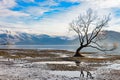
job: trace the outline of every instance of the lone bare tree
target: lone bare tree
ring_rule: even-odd
[[[82,49],[86,47],[90,47],[95,48],[101,51],[111,51],[115,49],[116,47],[114,46],[109,49],[104,48],[103,46],[99,44],[99,41],[101,41],[105,39],[106,38],[105,35],[105,31],[103,30],[103,26],[104,27],[108,26],[108,23],[110,19],[109,15],[101,17],[98,17],[98,15],[96,15],[95,11],[94,13],[92,9],[88,9],[85,14],[82,15],[82,14],[79,16],[74,20],[70,23],[70,28],[76,33],[77,33],[79,41],[79,45],[78,49],[77,49],[75,54],[74,56],[84,57],[83,56],[83,55],[79,53]]]

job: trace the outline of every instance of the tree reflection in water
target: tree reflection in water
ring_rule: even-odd
[[[90,67],[87,65],[79,61],[75,61],[76,66],[80,68],[80,77],[85,78],[95,79],[93,78],[95,77],[93,77],[91,72],[90,71]],[[86,71],[86,75],[85,77],[85,73]]]

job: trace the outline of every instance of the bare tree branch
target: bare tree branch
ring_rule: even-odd
[[[114,47],[110,49],[106,49],[100,48],[96,46],[90,45],[86,46],[89,47],[91,47],[104,52],[105,51],[112,51],[116,49],[115,47]]]
[[[76,55],[78,55],[80,50],[86,47],[90,47],[95,48],[101,51],[111,51],[115,49],[114,47],[110,49],[104,49],[104,47],[99,44],[98,43],[98,42],[103,40],[104,38],[105,40],[105,34],[100,34],[103,32],[103,28],[107,26],[110,19],[110,15],[99,18],[92,10],[93,9],[89,9],[86,13],[86,14],[78,16],[77,18],[70,23],[70,26],[75,33],[77,33],[80,45],[78,49],[76,51]],[[92,45],[93,44],[95,45]]]

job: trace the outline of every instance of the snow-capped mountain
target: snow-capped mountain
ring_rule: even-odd
[[[73,44],[78,44],[77,38],[71,39],[67,38],[69,37],[61,36],[53,36],[42,34],[34,34],[28,33],[28,31],[26,30],[22,31],[17,28],[18,29],[13,29],[8,27],[4,27],[0,25],[0,44],[9,44],[24,45],[58,45]],[[110,42],[115,42],[119,43],[120,41],[120,34],[119,32],[111,31],[106,31],[107,35],[106,34],[107,38],[106,41],[112,43]]]
[[[67,37],[63,36],[51,36],[43,34],[38,34],[40,35],[36,34],[33,34],[25,32],[23,32],[12,30],[7,28],[7,29],[4,28],[3,30],[1,27],[0,32],[0,44],[14,44],[25,45],[29,45],[27,44],[32,45],[32,44],[37,45],[35,44],[40,45],[40,44],[43,45],[47,44],[45,45],[56,44],[68,44],[69,41]]]

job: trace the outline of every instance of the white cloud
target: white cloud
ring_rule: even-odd
[[[39,31],[37,32],[45,33],[53,35],[67,35],[69,26],[69,23],[74,19],[81,13],[85,12],[88,8],[91,8],[97,12],[99,16],[100,15],[101,16],[106,15],[110,13],[111,13],[111,16],[112,20],[108,23],[110,23],[109,26],[110,26],[109,29],[110,30],[120,31],[119,25],[118,23],[120,22],[120,19],[114,15],[117,14],[111,10],[114,8],[120,8],[120,0],[75,0],[78,1],[76,2],[81,1],[80,5],[74,6],[62,11],[61,13],[54,14],[53,16],[47,17],[38,22],[35,23],[33,22],[34,25],[31,25],[31,28],[36,28],[33,30]],[[74,0],[70,0],[68,1],[74,2]]]
[[[52,6],[56,6],[60,4],[58,3],[53,0],[46,0],[43,2],[39,2],[39,6],[49,6],[47,7]]]
[[[27,3],[31,2],[34,2],[34,0],[22,0],[25,2],[29,2]]]
[[[33,16],[40,16],[44,14],[44,13],[49,11],[50,9],[49,8],[39,7],[30,7],[26,10],[24,11],[27,13],[28,13]]]
[[[90,2],[90,3],[97,6],[97,7],[104,8],[108,8],[119,7],[120,5],[120,0],[93,0],[88,2]]]
[[[107,14],[111,13],[112,20],[109,22],[110,24],[109,30],[114,30],[118,31],[120,30],[119,26],[120,24],[115,24],[118,23],[120,20],[120,19],[118,19],[115,15],[114,17],[115,13],[110,9],[115,8],[120,8],[120,6],[118,6],[120,3],[119,1],[120,1],[120,0],[116,1],[112,0],[111,1],[109,0],[86,0],[82,1],[84,0],[80,0],[78,0],[83,2],[80,5],[71,7],[68,9],[63,11],[63,12],[53,15],[55,16],[48,17],[37,23],[36,22],[34,26],[33,24],[34,27],[37,26],[36,28],[41,27],[37,30],[40,30],[42,32],[47,32],[45,33],[51,32],[51,34],[55,34],[55,33],[57,34],[58,32],[58,35],[65,35],[66,32],[66,35],[69,27],[69,23],[74,19],[81,13],[85,12],[88,8],[91,8],[97,12],[99,16],[109,15]],[[73,0],[69,0],[71,1]]]
[[[40,30],[36,28],[33,28],[36,26],[32,27],[30,26],[34,26],[33,25],[21,23],[16,23],[18,24],[12,23],[0,22],[0,30],[5,30],[6,32],[6,30],[14,32],[20,32],[32,34],[45,34],[43,33],[48,34],[50,33],[50,35],[53,35],[49,32],[45,33],[46,32],[42,33],[44,32],[40,32]],[[28,26],[30,27],[25,27]]]
[[[1,0],[0,3],[0,9],[6,8],[10,8],[15,6],[17,3],[16,4],[15,0]]]
[[[96,7],[99,8],[97,7],[102,8],[107,8],[120,7],[120,0],[58,0],[60,1],[71,2],[75,3],[73,2],[80,2],[82,4],[88,4],[84,6],[94,6],[95,9]]]
[[[61,3],[61,1],[68,2],[74,2],[72,3],[77,2],[81,2],[81,0],[59,0]],[[84,0],[84,1],[85,1],[86,0]]]
[[[32,34],[34,32],[34,33],[39,33],[39,34],[49,34],[49,35],[66,35],[66,32],[69,30],[67,29],[66,24],[63,23],[62,22],[60,23],[60,20],[55,20],[55,19],[52,19],[50,18],[50,19],[46,18],[44,20],[41,21],[37,21],[37,22],[32,22],[30,24],[26,24],[26,26],[29,26],[28,28],[30,28],[32,30]],[[21,25],[23,25],[22,23]],[[68,25],[68,24],[67,24]],[[62,26],[61,25],[62,25]],[[63,27],[64,26],[64,27]]]
[[[94,0],[88,1],[90,0],[86,1],[83,5],[88,6],[86,7],[91,7],[93,9],[97,11],[100,16],[111,13],[111,21],[109,23],[109,28],[106,29],[108,30],[112,30],[119,31],[120,33],[120,27],[119,29],[120,24],[118,24],[120,21],[119,17],[120,18],[120,17],[117,16],[115,15],[119,13],[115,13],[114,10],[115,9],[120,9],[120,0]]]
[[[14,17],[18,17],[29,16],[29,14],[24,13],[16,11],[14,11],[7,9],[0,9],[0,16],[3,17],[12,17],[10,16]]]
[[[1,0],[0,3],[0,15],[2,18],[6,17],[4,18],[9,17],[16,17],[29,16],[28,14],[20,12],[21,11],[13,11],[9,9],[12,8],[17,5],[16,1],[14,0]]]
[[[24,17],[29,17],[30,15],[26,13],[24,13],[20,11],[14,11],[10,9],[14,7],[17,5],[17,4],[15,0],[1,0],[0,3],[0,22],[3,22],[7,24],[10,22],[14,22],[14,24],[18,22],[19,22],[20,18],[24,19]]]

